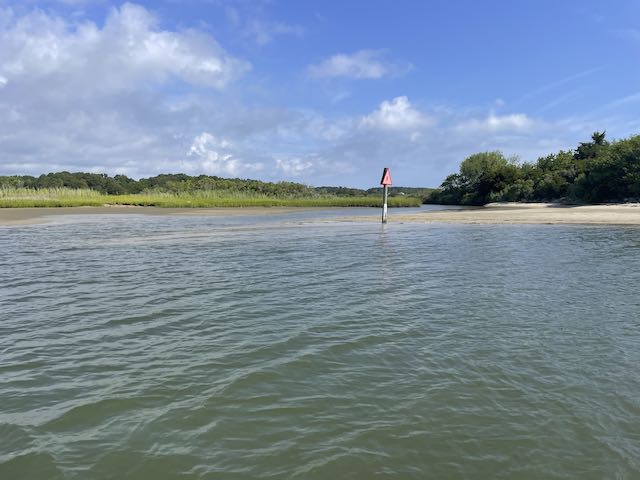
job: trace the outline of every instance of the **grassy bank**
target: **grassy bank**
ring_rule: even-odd
[[[183,208],[248,207],[380,207],[382,200],[376,196],[340,196],[328,195],[308,197],[282,197],[226,191],[199,191],[179,193],[156,192],[122,195],[109,195],[88,189],[79,189],[57,188],[49,189],[3,188],[0,191],[0,208],[49,207],[68,207],[91,206],[120,205]],[[422,198],[407,196],[389,197],[389,207],[415,207],[420,206]]]

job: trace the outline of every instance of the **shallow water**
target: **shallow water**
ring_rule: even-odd
[[[198,478],[359,479],[380,478],[489,479],[537,478],[640,479],[640,295],[640,229],[599,227],[431,225],[321,222],[350,212],[318,211],[259,217],[188,217],[104,216],[60,217],[45,225],[0,227],[0,479],[175,479]]]

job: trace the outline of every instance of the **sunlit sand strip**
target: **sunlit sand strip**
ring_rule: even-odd
[[[640,204],[599,205],[585,206],[565,206],[550,204],[491,204],[484,207],[468,209],[432,211],[413,213],[391,212],[388,222],[409,223],[444,223],[467,224],[564,224],[599,225],[640,225]],[[380,221],[379,217],[367,216],[340,219],[347,221]]]
[[[389,222],[406,223],[496,224],[556,224],[611,225],[640,225],[640,203],[626,204],[581,206],[566,206],[554,204],[519,204],[499,203],[482,207],[407,213],[400,209],[392,209],[389,214]],[[12,225],[46,223],[61,215],[140,214],[146,215],[185,216],[234,216],[271,215],[314,210],[310,208],[296,207],[204,208],[200,209],[113,206],[109,207],[20,208],[8,208],[0,209],[0,225]],[[331,222],[376,222],[381,220],[379,215],[353,216],[306,220],[302,223]]]
[[[274,215],[292,212],[311,210],[305,207],[254,207],[232,208],[165,208],[130,206],[106,206],[104,207],[71,207],[49,208],[0,208],[0,225],[13,225],[47,223],[55,216],[66,215],[136,214],[170,216],[174,215],[189,216],[239,216],[262,215]]]

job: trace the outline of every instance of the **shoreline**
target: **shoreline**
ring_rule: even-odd
[[[133,215],[170,216],[240,216],[263,215],[274,215],[286,213],[312,210],[312,207],[229,207],[207,208],[171,208],[147,206],[136,206],[115,205],[98,207],[85,206],[73,207],[36,207],[0,208],[0,225],[18,225],[43,224],[49,221],[48,217],[68,215]],[[331,207],[316,207],[324,209],[331,209]]]
[[[427,223],[501,225],[507,224],[596,225],[640,225],[640,203],[620,204],[586,205],[576,206],[545,203],[495,203],[480,207],[457,207],[450,209],[434,210],[412,213],[403,213],[401,209],[392,209],[389,214],[389,223]],[[345,207],[272,207],[172,208],[129,206],[106,206],[102,207],[66,207],[0,208],[0,225],[26,225],[50,222],[50,217],[65,215],[122,215],[133,214],[171,216],[234,216],[273,215],[304,211],[341,209]],[[379,222],[379,214],[335,218],[340,222]]]
[[[612,225],[640,225],[640,203],[618,204],[584,205],[577,206],[548,203],[494,203],[479,207],[452,209],[394,215],[388,220],[401,223],[429,223],[497,225]],[[356,220],[368,220],[364,217]]]

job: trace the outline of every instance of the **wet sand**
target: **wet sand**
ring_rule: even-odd
[[[165,208],[130,206],[110,206],[108,207],[69,207],[47,208],[0,208],[0,225],[12,225],[46,223],[56,216],[65,215],[91,215],[114,214],[161,215],[170,216],[174,215],[187,216],[232,216],[255,215],[272,215],[295,211],[308,210],[304,207],[254,207],[232,208]]]
[[[640,225],[640,204],[593,205],[585,206],[570,206],[554,204],[490,204],[486,206],[467,209],[432,211],[404,214],[400,211],[391,211],[388,222],[435,223],[484,224],[567,224],[590,225]],[[363,217],[357,220],[369,220]]]
[[[577,206],[568,206],[553,204],[492,204],[482,207],[406,213],[401,209],[390,209],[388,222],[407,223],[496,224],[571,224],[594,225],[640,225],[640,204],[628,204]],[[0,208],[0,225],[8,225],[46,223],[56,216],[63,215],[136,214],[155,215],[213,216],[271,215],[313,209],[302,207],[259,207],[237,208],[205,208],[199,209],[113,206],[109,207],[20,208]],[[363,215],[334,219],[341,222],[380,221],[379,215]]]

